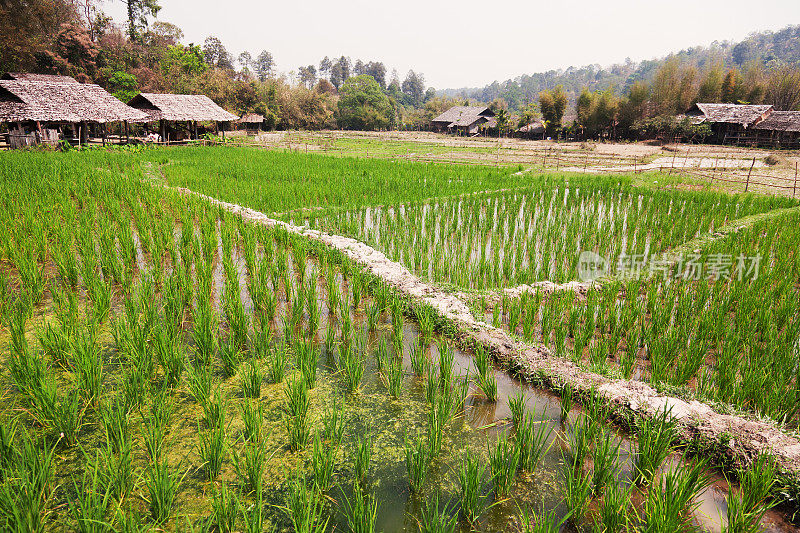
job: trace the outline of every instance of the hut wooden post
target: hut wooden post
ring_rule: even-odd
[[[124,129],[126,144],[129,144],[129,129],[128,122],[126,121],[123,122],[124,126]]]
[[[163,142],[166,140],[166,127],[165,120],[161,119],[159,121],[159,134]]]
[[[792,197],[794,198],[796,193],[798,181],[798,164],[796,161],[795,170],[795,175],[794,180],[793,193]]]
[[[225,122],[223,122],[221,124],[222,138],[223,142],[225,139]]]
[[[80,137],[79,143],[82,145],[88,145],[89,139],[88,125],[85,121],[81,121],[79,127],[79,139]]]

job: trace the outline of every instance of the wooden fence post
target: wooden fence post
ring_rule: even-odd
[[[791,197],[795,198],[796,190],[797,190],[798,176],[798,164],[796,161],[795,170],[795,176],[793,190],[793,196]]]
[[[750,179],[753,168],[755,164],[756,158],[754,157],[750,168],[748,172],[745,190],[745,192],[748,192]]]

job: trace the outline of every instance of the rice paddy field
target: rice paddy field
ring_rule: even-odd
[[[175,186],[262,211],[285,221],[355,238],[470,303],[475,317],[599,374],[644,381],[682,397],[700,399],[723,411],[767,419],[796,434],[800,399],[798,288],[800,213],[794,200],[653,188],[618,176],[515,175],[513,169],[409,163],[229,148],[195,148],[0,154],[0,500],[0,529],[7,531],[221,531],[374,532],[795,531],[796,491],[767,452],[743,468],[721,466],[676,445],[680,428],[668,410],[634,422],[634,432],[611,425],[609,408],[595,397],[535,388],[498,367],[486,350],[459,341],[431,308],[406,297],[340,252],[276,226],[255,225]],[[606,257],[647,256],[636,278],[615,265],[586,290],[540,289],[535,283],[580,281],[578,256],[586,250]],[[692,253],[694,264],[717,264],[716,271],[689,272],[677,253]],[[719,255],[734,258],[722,276]],[[758,271],[742,258],[759,255]]]

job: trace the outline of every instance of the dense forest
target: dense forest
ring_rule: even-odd
[[[739,43],[724,42],[684,50],[661,59],[636,63],[631,61],[605,68],[595,65],[523,76],[503,82],[495,82],[485,88],[437,91],[426,86],[423,74],[412,70],[402,76],[378,60],[333,55],[322,57],[318,64],[302,65],[290,72],[277,72],[272,54],[267,50],[243,52],[234,58],[219,38],[210,35],[201,43],[186,43],[181,28],[157,18],[161,0],[119,0],[126,4],[128,19],[118,24],[102,11],[100,0],[6,0],[0,3],[0,71],[25,71],[70,75],[81,81],[98,83],[125,102],[139,92],[203,93],[235,113],[257,112],[265,116],[269,128],[426,129],[431,119],[454,104],[481,103],[491,106],[498,114],[498,133],[507,133],[525,124],[541,119],[549,133],[566,132],[592,138],[635,137],[670,130],[691,136],[675,118],[695,102],[772,103],[777,109],[792,110],[800,107],[800,26],[790,26],[778,32],[758,33]]]

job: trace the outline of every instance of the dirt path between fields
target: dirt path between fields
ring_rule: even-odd
[[[181,194],[200,197],[248,221],[272,227],[281,226],[288,231],[320,242],[339,251],[391,286],[402,295],[410,297],[418,304],[428,304],[457,329],[460,342],[470,345],[480,344],[487,349],[512,372],[529,381],[557,390],[569,383],[579,396],[591,394],[593,390],[612,406],[612,417],[624,425],[630,425],[634,415],[647,417],[668,406],[681,423],[680,441],[727,469],[748,465],[754,457],[763,452],[773,454],[781,471],[792,480],[795,487],[800,486],[800,439],[783,431],[773,424],[717,412],[704,403],[663,395],[646,383],[611,378],[585,371],[571,362],[555,356],[545,346],[523,343],[503,331],[475,318],[464,301],[456,295],[423,281],[399,263],[392,261],[382,253],[354,239],[288,224],[246,207],[221,201],[185,188],[177,188]]]

